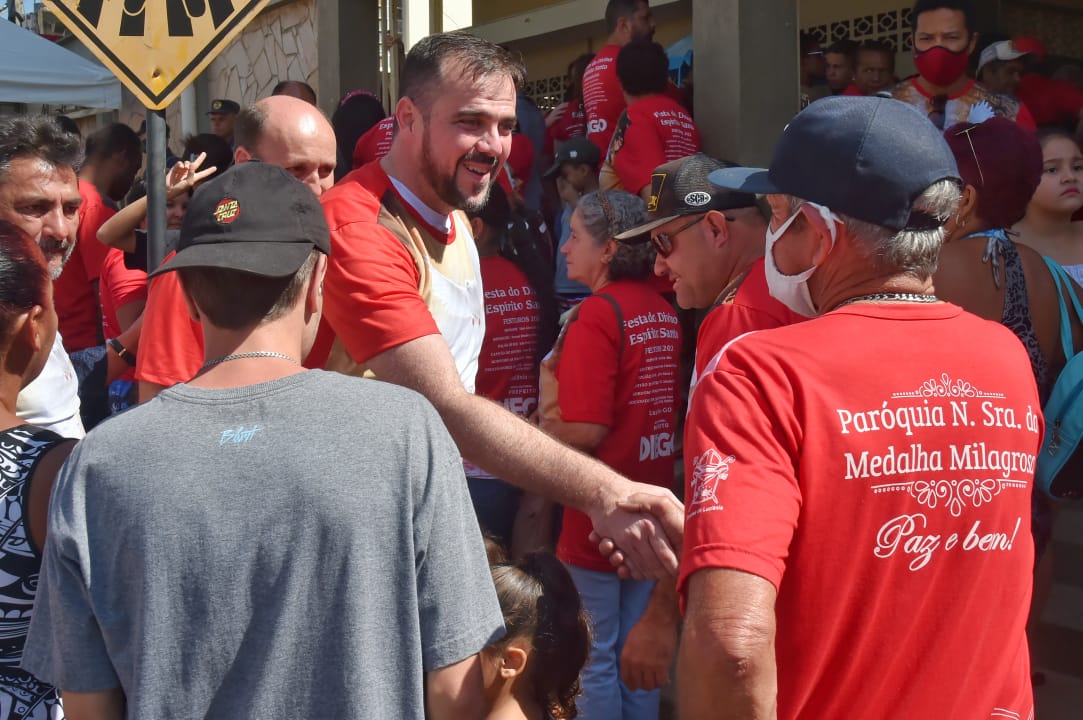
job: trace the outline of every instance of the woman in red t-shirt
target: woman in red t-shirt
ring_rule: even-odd
[[[541,427],[562,441],[591,454],[633,480],[672,488],[674,481],[674,458],[681,332],[675,311],[649,284],[654,252],[649,242],[627,244],[614,241],[613,236],[647,221],[643,200],[623,191],[603,191],[582,196],[570,222],[571,234],[561,251],[567,258],[568,278],[587,284],[593,292],[573,312],[547,364],[557,380],[558,411],[543,409]],[[589,717],[658,718],[659,691],[631,691],[619,678],[623,666],[634,662],[622,654],[632,632],[636,644],[651,638],[651,655],[669,669],[664,647],[674,647],[676,628],[673,616],[644,615],[654,583],[621,580],[589,539],[592,524],[586,515],[566,508],[556,553],[566,563],[592,619],[594,635],[591,659],[583,674],[582,714]]]

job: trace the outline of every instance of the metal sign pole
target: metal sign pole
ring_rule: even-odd
[[[145,176],[147,192],[148,270],[154,270],[163,262],[165,253],[166,209],[166,123],[164,110],[147,110],[147,167]]]

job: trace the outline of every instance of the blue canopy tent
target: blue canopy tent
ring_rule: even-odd
[[[693,54],[693,40],[691,34],[676,42],[666,49],[666,53],[669,60],[669,71],[676,85],[680,88],[684,75],[691,69]]]
[[[121,105],[121,83],[105,66],[86,59],[30,31],[4,20],[0,20],[0,66],[8,70],[0,79],[0,102],[11,103],[66,105],[102,109],[119,109]]]

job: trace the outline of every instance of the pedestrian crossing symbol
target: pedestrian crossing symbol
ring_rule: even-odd
[[[172,103],[179,94],[238,34],[267,4],[270,0],[46,0],[47,8],[114,73],[131,92],[148,108],[160,110]]]

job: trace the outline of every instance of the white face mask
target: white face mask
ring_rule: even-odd
[[[805,317],[815,317],[818,313],[810,295],[807,282],[817,269],[815,265],[795,275],[785,275],[779,270],[773,254],[774,246],[777,241],[789,228],[802,211],[800,206],[777,230],[772,231],[769,226],[766,235],[765,260],[765,273],[770,294],[796,313]],[[817,210],[829,229],[833,249],[836,239],[836,223],[842,224],[842,220],[827,208],[812,202],[804,203]]]

